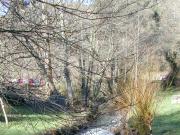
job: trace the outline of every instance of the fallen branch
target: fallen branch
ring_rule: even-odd
[[[4,104],[2,98],[0,98],[0,102],[3,113],[5,120],[7,126],[8,124],[8,120],[4,106]]]

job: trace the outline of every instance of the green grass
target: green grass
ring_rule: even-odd
[[[62,113],[48,114],[40,114],[32,112],[29,108],[25,107],[16,107],[15,110],[10,111],[10,114],[16,115],[12,117],[9,117],[9,125],[7,126],[3,123],[5,122],[0,122],[0,135],[33,135],[44,132],[44,131],[49,129],[51,128],[55,128],[60,127],[69,122],[68,120],[70,116],[67,114]],[[3,120],[3,117],[1,117],[1,120]]]
[[[177,91],[165,92],[161,92],[160,94],[161,100],[159,101],[159,105],[157,107],[157,113],[153,123],[153,135],[180,135],[180,104],[173,104],[171,103],[171,99],[173,95],[180,95],[180,91],[178,91],[179,89]]]

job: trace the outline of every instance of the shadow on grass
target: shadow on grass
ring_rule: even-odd
[[[49,117],[51,116],[47,116],[39,115],[40,116],[34,115],[29,116],[31,115],[8,115],[8,121],[11,122],[16,122],[29,121],[33,122],[34,121],[41,121],[39,120],[43,121],[47,121],[48,122],[57,120],[57,117],[52,117],[54,116]],[[6,122],[4,120],[4,118],[1,114],[0,119],[0,121],[2,122]]]
[[[31,106],[26,105],[22,105],[20,106],[11,106],[8,111],[7,114],[9,123],[10,122],[17,122],[32,121],[30,122],[36,121],[34,122],[39,121],[48,121],[46,122],[56,121],[58,119],[62,119],[62,121],[66,118],[64,117],[70,116],[62,112],[54,111],[54,113],[52,109],[52,111],[47,110],[39,111],[38,112],[33,110]],[[0,111],[0,122],[3,122],[4,124],[4,117]]]
[[[29,106],[29,104],[25,104],[17,106],[11,106],[9,111],[11,115],[12,114],[16,114],[29,115],[35,114],[36,115],[46,115],[59,114],[63,114],[64,112],[68,113],[67,112],[63,110],[63,109],[59,107],[59,109],[56,105],[53,109],[53,106],[48,106],[48,104],[39,103],[34,105],[30,104]],[[56,107],[58,108],[55,108]]]
[[[153,127],[153,135],[180,135],[180,111],[177,111],[177,112],[169,114],[170,115],[163,115],[157,116],[154,118]]]

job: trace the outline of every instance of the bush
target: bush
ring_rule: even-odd
[[[154,87],[152,83],[143,82],[139,83],[137,88],[135,88],[135,94],[136,100],[135,104],[132,109],[132,123],[133,127],[137,128],[140,134],[141,135],[146,135],[151,133],[151,127],[153,119],[155,113],[156,105],[156,96],[157,90],[155,86]]]
[[[139,131],[140,135],[146,135],[150,133],[151,131],[151,126],[153,118],[155,113],[156,106],[156,102],[157,96],[156,98],[157,89],[156,85],[152,83],[141,80],[138,81],[137,85],[135,85],[133,80],[128,80],[127,82],[123,82],[119,81],[118,90],[120,92],[120,96],[118,97],[116,101],[116,105],[121,108],[125,108],[127,114],[126,115],[127,118],[126,119],[127,121],[130,117],[130,121],[129,122],[132,127],[137,129]]]

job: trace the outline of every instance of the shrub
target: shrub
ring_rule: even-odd
[[[130,118],[130,120],[129,122],[132,127],[137,129],[139,131],[140,135],[145,135],[150,134],[151,130],[151,126],[153,118],[155,113],[156,106],[156,102],[157,96],[156,98],[157,89],[156,85],[152,83],[141,80],[138,80],[137,85],[135,85],[133,80],[129,80],[126,82],[119,81],[118,88],[118,90],[120,94],[116,100],[116,106],[121,108],[125,108],[126,116],[124,123]]]
[[[157,91],[156,86],[155,86],[151,83],[146,82],[142,82],[138,84],[138,85],[135,89],[135,98],[136,96],[135,104],[132,108],[131,113],[132,111],[132,123],[131,123],[133,127],[134,127],[139,130],[140,135],[146,135],[151,133],[151,127],[153,119],[155,113],[156,105],[157,102],[156,101],[157,97],[156,96]]]

